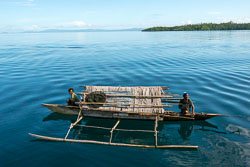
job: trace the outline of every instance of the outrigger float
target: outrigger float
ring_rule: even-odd
[[[197,149],[199,146],[183,145],[158,145],[157,135],[160,131],[157,131],[158,121],[187,121],[204,120],[218,116],[230,116],[228,115],[199,113],[191,114],[186,114],[184,115],[173,111],[165,110],[165,109],[177,104],[181,98],[179,95],[174,95],[164,92],[170,88],[163,86],[137,87],[97,86],[81,86],[85,89],[77,94],[82,96],[81,100],[78,104],[78,106],[74,106],[51,104],[41,104],[56,113],[71,115],[77,115],[77,120],[73,123],[71,123],[69,129],[64,138],[58,138],[38,135],[30,133],[28,134],[32,136],[41,139],[54,141],[67,142],[89,143],[98,144],[120,146],[155,148],[172,148],[193,149]],[[110,138],[109,142],[96,141],[92,140],[87,140],[69,139],[68,136],[71,130],[76,126],[80,126],[79,123],[84,117],[107,118],[117,119],[116,124],[111,128],[96,126],[81,125],[84,127],[110,130]],[[150,133],[154,133],[155,145],[143,145],[119,143],[112,143],[113,131],[128,131]],[[116,129],[122,119],[145,120],[150,120],[155,122],[154,129],[152,130],[142,130],[120,129]]]

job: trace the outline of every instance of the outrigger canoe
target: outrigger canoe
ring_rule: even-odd
[[[81,86],[85,88],[82,92],[78,92],[78,95],[82,95],[81,101],[77,103],[77,106],[73,106],[52,104],[41,104],[56,113],[59,113],[69,115],[77,115],[77,120],[73,123],[71,123],[69,129],[64,138],[58,138],[33,134],[29,133],[32,136],[40,139],[47,140],[65,142],[69,142],[90,143],[107,145],[154,148],[172,148],[197,149],[199,146],[183,145],[158,145],[158,139],[157,137],[159,132],[157,129],[158,125],[158,121],[187,121],[204,120],[218,116],[226,116],[228,115],[199,113],[183,115],[177,112],[165,110],[173,105],[177,104],[181,98],[177,95],[173,95],[164,91],[169,89],[166,87],[157,86],[145,87],[135,87],[101,86]],[[92,140],[87,140],[69,139],[68,137],[72,129],[76,126],[80,126],[81,121],[84,117],[107,118],[117,119],[116,123],[112,128],[96,126],[89,126],[83,125],[83,127],[103,129],[106,130],[110,130],[110,138],[109,142],[96,141]],[[124,131],[150,133],[154,133],[155,145],[140,145],[136,144],[114,143],[112,139],[114,131]],[[117,127],[122,119],[143,120],[152,120],[155,122],[153,130],[144,130],[118,129]]]

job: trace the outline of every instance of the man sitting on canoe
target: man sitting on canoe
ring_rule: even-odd
[[[68,105],[74,106],[78,104],[75,104],[75,102],[79,102],[79,100],[78,96],[74,93],[74,89],[73,88],[69,88],[68,91],[71,96],[68,100],[67,98],[67,101]]]
[[[190,114],[191,106],[192,108],[192,114],[194,114],[194,106],[191,100],[191,99],[188,98],[188,93],[184,92],[183,96],[183,100],[182,98],[179,103],[179,107],[181,110],[181,114]]]

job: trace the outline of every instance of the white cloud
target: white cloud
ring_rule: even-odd
[[[92,26],[91,24],[88,24],[83,21],[71,21],[73,22],[68,22],[56,24],[55,26],[58,28],[75,29],[78,28],[88,28]]]
[[[187,24],[192,24],[192,22],[193,21],[189,20],[188,19]]]
[[[43,29],[37,25],[30,25],[32,26],[27,26],[23,27],[24,31],[39,31]]]
[[[12,2],[13,4],[21,6],[35,6],[35,0],[24,0],[22,1],[16,2]]]
[[[75,21],[69,24],[72,24],[73,26],[82,27],[86,25],[86,23],[82,21]]]
[[[192,20],[189,20],[185,21],[181,21],[180,24],[183,25],[192,24]]]

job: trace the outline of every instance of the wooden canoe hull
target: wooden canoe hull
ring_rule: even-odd
[[[134,113],[129,112],[113,111],[106,111],[95,109],[90,108],[88,109],[84,109],[83,113],[82,111],[83,116],[88,117],[104,118],[123,119],[143,120],[155,120],[156,116],[156,114]],[[213,117],[220,116],[220,114],[203,114],[197,113],[193,116],[189,115],[181,115],[178,113],[173,114],[175,115],[161,114],[160,113],[160,117],[159,121],[178,121],[197,120],[205,120]],[[78,115],[80,108],[77,106],[60,105],[54,104],[41,104],[44,106],[54,112],[57,113],[69,115]]]
[[[91,109],[87,110],[87,109],[82,112],[83,116],[88,117],[105,118],[122,119],[149,120],[155,120],[156,115],[143,115],[136,113],[121,112],[117,111],[118,112],[112,111],[98,111],[98,109]],[[44,106],[54,112],[57,113],[69,115],[78,115],[80,108],[77,106],[58,105],[56,104],[41,104]]]

